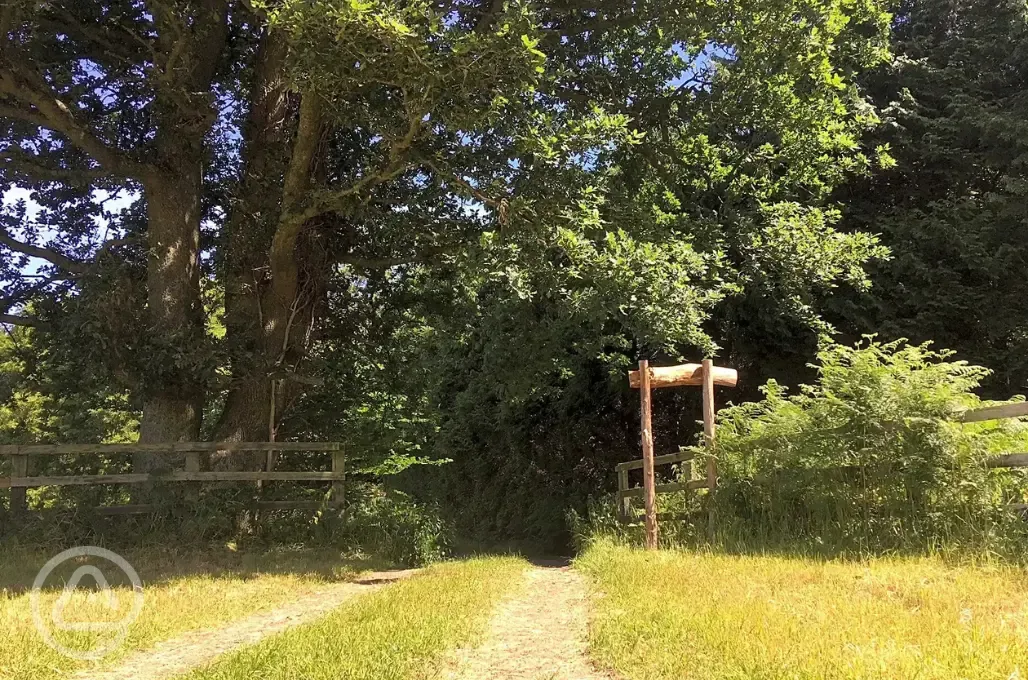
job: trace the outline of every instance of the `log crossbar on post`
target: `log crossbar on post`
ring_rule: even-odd
[[[658,528],[655,497],[658,493],[703,488],[713,492],[717,484],[717,467],[713,457],[708,459],[705,480],[693,480],[683,483],[655,485],[654,465],[692,460],[687,454],[673,454],[655,457],[653,453],[652,433],[651,390],[656,388],[694,385],[703,387],[703,401],[704,444],[711,450],[715,441],[715,412],[714,385],[736,386],[738,378],[737,370],[714,366],[711,360],[705,360],[700,364],[686,364],[675,366],[650,368],[646,359],[639,361],[639,370],[629,371],[629,385],[640,390],[642,444],[643,460],[618,464],[618,512],[624,519],[631,515],[631,498],[643,495],[645,511],[646,544],[648,549],[656,549],[658,541]],[[628,469],[643,468],[643,487],[639,489],[628,489]],[[713,508],[709,507],[708,526],[713,532]]]
[[[703,365],[690,363],[677,366],[650,368],[650,388],[658,388],[684,386],[701,386],[703,382]],[[714,385],[732,387],[736,386],[739,374],[733,369],[714,366],[712,370]],[[629,371],[629,378],[630,388],[640,388],[640,370]]]
[[[344,498],[345,460],[342,444],[338,442],[173,442],[164,444],[123,444],[101,445],[75,444],[53,445],[0,445],[0,457],[7,456],[12,459],[12,475],[0,478],[0,489],[11,489],[11,512],[17,515],[27,511],[25,489],[48,486],[89,486],[115,484],[150,484],[154,483],[256,481],[328,482],[332,484],[332,506],[341,507]],[[31,456],[64,455],[119,455],[138,453],[186,453],[184,470],[163,472],[48,476],[28,476],[28,461]],[[291,471],[275,470],[253,471],[201,471],[199,454],[226,451],[267,452],[324,452],[332,454],[328,471]],[[151,506],[133,505],[96,508],[99,515],[140,514],[152,510]],[[306,509],[313,504],[309,501],[261,501],[256,505],[270,509]]]

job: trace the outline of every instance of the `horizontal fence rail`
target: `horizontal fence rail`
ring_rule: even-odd
[[[707,482],[704,478],[685,482],[675,482],[655,485],[656,494],[700,489],[707,488]],[[643,487],[634,487],[621,492],[621,498],[639,498],[643,497],[644,491]]]
[[[987,461],[987,466],[991,468],[1015,468],[1028,467],[1028,453],[1013,453],[1011,454],[1002,454],[994,456]]]
[[[340,442],[173,442],[154,444],[120,444],[98,445],[81,444],[41,445],[0,445],[0,456],[11,457],[11,475],[0,479],[0,489],[11,489],[11,513],[19,514],[27,510],[26,488],[45,487],[178,483],[189,482],[255,482],[260,483],[278,481],[307,482],[330,482],[332,486],[331,503],[338,508],[342,506],[345,489],[345,456]],[[32,476],[28,473],[30,456],[87,455],[109,456],[136,453],[184,453],[184,469],[144,473],[122,473],[75,475]],[[201,453],[239,452],[268,453],[263,471],[201,471]],[[284,452],[330,453],[330,471],[290,471],[274,470],[275,454]],[[102,515],[125,515],[149,513],[155,509],[152,505],[136,504],[93,508],[96,513]],[[321,503],[306,501],[260,501],[255,504],[258,509],[316,509]]]
[[[1028,416],[1028,402],[1016,402],[1012,403],[981,408],[962,412],[956,418],[961,422],[967,423],[1010,418]]]
[[[638,459],[617,464],[616,469],[618,476],[618,513],[622,521],[628,521],[632,516],[632,510],[631,499],[644,497],[644,491],[643,487],[630,488],[628,474],[631,470],[643,468],[643,460]],[[668,493],[705,488],[709,488],[707,479],[697,479],[684,482],[675,482],[655,485],[655,494]],[[676,453],[654,456],[654,466],[691,462],[694,458],[694,453],[681,451]]]
[[[344,479],[344,473],[312,471],[289,472],[285,471],[222,471],[217,472],[187,472],[108,474],[69,476],[13,477],[0,480],[0,488],[58,486],[86,486],[106,484],[132,484],[178,482],[276,481],[332,481]]]
[[[660,455],[654,457],[654,465],[663,465],[689,461],[693,459],[693,454],[688,452],[677,452],[679,453]],[[624,462],[617,464],[616,469],[620,471],[623,470],[642,469],[644,462],[640,459]]]
[[[250,506],[260,510],[305,510],[312,511],[321,509],[326,504],[320,501],[278,500],[267,501],[259,500]],[[123,516],[152,514],[158,509],[156,505],[146,504],[125,504],[127,505],[103,506],[92,508],[91,513],[98,516]],[[35,511],[40,514],[56,514],[66,511],[62,509],[44,509]]]
[[[1028,402],[1015,402],[966,411],[958,414],[957,421],[965,423],[982,422],[992,420],[1015,418],[1028,416]],[[1007,453],[993,456],[987,462],[988,468],[1019,468],[1028,467],[1028,453]]]
[[[337,451],[343,447],[339,442],[174,442],[161,444],[112,444],[100,445],[78,444],[51,445],[47,444],[25,445],[0,445],[0,456],[15,455],[72,455],[87,454],[108,455],[130,453],[201,453],[241,451],[246,452],[282,452],[297,451],[304,452]]]

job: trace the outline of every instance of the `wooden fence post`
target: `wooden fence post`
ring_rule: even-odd
[[[651,391],[650,384],[650,371],[647,359],[640,359],[639,364],[641,407],[641,419],[643,464],[646,548],[652,550],[658,547],[659,531],[657,521],[655,503],[655,477],[653,451]]]
[[[627,491],[629,487],[629,474],[627,468],[619,467],[617,472],[618,476],[618,514],[622,521],[629,521],[631,514],[631,501],[629,497],[625,496],[623,492]]]
[[[333,508],[343,509],[345,498],[345,480],[341,478],[333,481],[331,492],[331,504]],[[332,452],[332,472],[341,476],[345,476],[345,452],[341,446]]]
[[[702,405],[704,429],[704,441],[708,456],[707,458],[706,471],[708,494],[708,534],[713,538],[715,521],[713,503],[713,495],[717,486],[717,462],[713,456],[716,433],[715,428],[715,417],[714,380],[713,361],[705,358],[702,362],[703,369],[702,398]]]
[[[200,473],[201,467],[200,452],[186,452],[184,463],[186,472],[195,473]],[[186,488],[184,494],[185,499],[189,502],[195,502],[199,501],[200,495],[200,488],[199,484],[189,484]]]
[[[703,397],[702,401],[704,432],[704,442],[709,455],[712,451],[715,441],[715,402],[714,395],[713,362],[709,359],[703,359]],[[708,458],[706,467],[708,487],[712,492],[717,486],[717,466],[716,461],[711,454]]]
[[[27,487],[16,487],[12,485],[10,493],[10,507],[11,515],[15,517],[21,516],[27,513]],[[23,478],[28,476],[28,455],[15,455],[11,457],[11,478]]]

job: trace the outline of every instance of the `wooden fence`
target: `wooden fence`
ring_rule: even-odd
[[[617,497],[619,518],[623,521],[627,521],[632,518],[632,507],[631,503],[633,498],[644,498],[644,487],[629,487],[629,471],[644,468],[644,461],[640,459],[631,461],[620,463],[616,466],[618,481],[618,492]],[[694,458],[692,453],[682,451],[678,453],[654,456],[654,466],[660,466],[681,463],[690,463],[689,479],[684,482],[674,482],[654,485],[657,494],[699,489],[709,487],[708,479],[693,479],[694,474],[691,469],[691,464]]]
[[[248,481],[260,483],[274,481],[307,481],[328,482],[332,484],[331,504],[340,508],[345,497],[345,457],[342,444],[335,442],[176,442],[165,444],[63,445],[0,445],[0,457],[11,457],[11,476],[0,478],[0,489],[10,488],[10,507],[12,514],[21,514],[27,511],[26,489],[31,488],[57,486],[90,486],[116,484],[155,484],[193,482],[221,482]],[[30,458],[36,456],[71,455],[115,455],[137,453],[184,453],[184,470],[141,473],[47,476],[29,476]],[[264,452],[268,454],[265,471],[201,471],[201,454],[218,452]],[[324,452],[330,454],[330,469],[326,471],[283,471],[274,469],[275,455],[283,452]],[[321,503],[298,501],[257,501],[256,506],[261,509],[310,509],[319,507]],[[99,514],[144,514],[154,510],[153,505],[131,505],[107,506],[93,509]]]
[[[967,423],[1022,417],[1028,416],[1028,402],[1017,402],[967,411],[958,415],[956,419],[960,422]],[[1028,453],[1018,453],[999,454],[990,458],[987,462],[987,466],[994,469],[1009,468],[1028,468]],[[1010,503],[1011,509],[1023,512],[1028,509],[1028,504],[1022,503]]]
[[[641,459],[620,463],[616,467],[618,485],[617,500],[618,516],[623,521],[634,520],[631,502],[633,498],[642,498],[644,494],[644,487],[629,487],[629,471],[643,468],[645,462]],[[1016,402],[967,411],[957,414],[955,418],[958,422],[968,423],[1011,418],[1028,417],[1028,402]],[[1005,453],[993,456],[986,463],[989,468],[997,469],[1008,468],[1028,468],[1028,453]],[[654,487],[657,494],[711,488],[709,479],[691,479],[694,475],[690,469],[689,481],[658,484]],[[656,456],[653,461],[656,466],[690,462],[695,458],[692,453],[683,451],[678,453]],[[1028,504],[1014,502],[1010,507],[1015,510],[1023,511],[1028,510]]]

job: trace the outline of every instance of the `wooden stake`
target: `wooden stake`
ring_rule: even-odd
[[[624,492],[628,490],[629,481],[627,468],[619,468],[617,473],[618,475],[618,513],[619,517],[623,522],[627,522],[630,518],[631,514],[631,500],[626,496],[624,496]]]
[[[277,416],[276,411],[277,398],[276,387],[276,380],[271,378],[270,385],[269,433],[269,442],[276,442],[277,434],[276,420]],[[268,450],[266,455],[265,470],[269,472],[273,471],[276,463],[277,453],[273,450]]]
[[[715,440],[715,408],[713,370],[713,362],[709,359],[703,359],[703,394],[702,403],[704,430],[704,440],[708,453],[712,452]],[[712,490],[716,488],[717,480],[716,460],[712,456],[707,459],[707,477],[708,487]]]
[[[707,460],[706,471],[708,494],[708,533],[713,539],[714,525],[713,495],[717,485],[717,468],[716,461],[713,455],[716,432],[715,427],[714,370],[712,359],[704,359],[702,363],[703,369],[703,384],[702,405],[704,429],[704,442],[708,456]]]
[[[191,473],[200,473],[201,467],[200,452],[185,452],[185,471]],[[199,485],[190,484],[184,491],[184,496],[188,503],[193,503],[198,502],[200,497],[199,490]]]
[[[27,491],[26,487],[12,487],[10,493],[10,509],[12,516],[17,517],[24,515],[27,511]],[[23,478],[28,477],[28,455],[16,455],[11,457],[12,470],[11,474],[12,478]]]
[[[341,478],[333,482],[330,501],[331,501],[331,506],[343,512],[345,499],[345,481]],[[332,452],[332,471],[340,475],[345,474],[345,451],[341,449]]]
[[[657,521],[655,503],[655,480],[652,431],[652,417],[649,361],[642,358],[639,363],[641,407],[641,418],[643,466],[646,548],[652,550],[657,548],[659,531]]]

